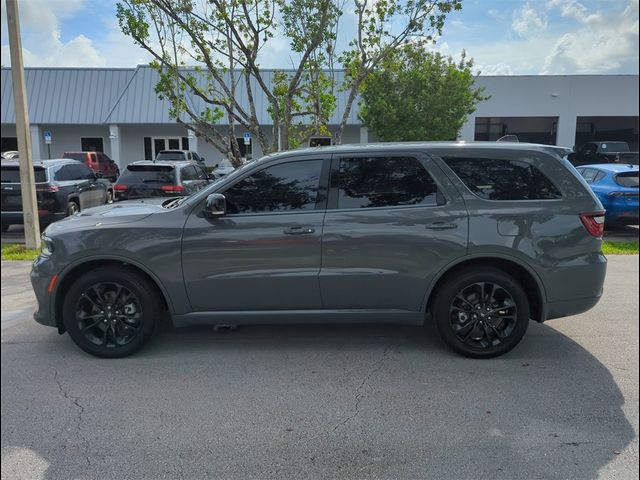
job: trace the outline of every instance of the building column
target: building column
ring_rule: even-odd
[[[122,171],[121,156],[121,138],[120,140],[121,131],[118,125],[109,125],[109,135],[111,151],[111,157]]]
[[[475,131],[476,115],[470,115],[458,134],[458,140],[469,141],[475,141]]]
[[[368,135],[368,127],[362,126],[360,128],[360,144],[365,144],[369,142]]]
[[[39,125],[30,124],[30,129],[31,140],[32,150],[32,160],[35,161],[43,159],[41,151],[41,134]]]
[[[198,138],[192,130],[188,130],[187,133],[188,140],[189,146],[189,150],[194,152],[200,155],[200,153],[198,149]]]
[[[576,115],[566,115],[558,117],[557,131],[556,136],[556,145],[568,147],[572,147],[575,146],[577,119]]]

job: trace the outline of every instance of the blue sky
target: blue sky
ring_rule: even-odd
[[[463,0],[463,9],[448,18],[443,34],[434,47],[442,52],[457,57],[464,48],[483,74],[549,74],[638,73],[638,0]],[[120,32],[115,17],[115,0],[21,0],[20,5],[25,65],[30,66],[103,66],[128,67],[149,61],[144,52]],[[276,38],[263,50],[262,66],[283,68],[290,65],[288,47],[284,40]],[[5,4],[2,0],[2,65],[9,65]],[[349,30],[349,14],[345,12],[343,32]]]

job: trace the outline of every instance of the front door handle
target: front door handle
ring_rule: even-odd
[[[309,227],[305,227],[297,226],[296,227],[292,227],[284,229],[284,234],[292,235],[296,235],[311,234],[315,232],[314,228]]]
[[[436,222],[426,225],[427,230],[428,229],[435,230],[440,230],[453,229],[457,228],[458,225],[454,223],[440,222]]]

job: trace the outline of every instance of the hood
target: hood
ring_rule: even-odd
[[[124,201],[92,208],[86,209],[75,215],[53,223],[45,230],[49,233],[53,233],[71,229],[83,228],[91,226],[120,224],[136,222],[141,220],[152,214],[168,211],[161,205],[169,199],[166,198],[150,199]]]

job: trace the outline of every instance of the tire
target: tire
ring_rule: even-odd
[[[109,266],[95,269],[79,277],[67,291],[63,301],[63,322],[66,330],[76,345],[89,354],[104,358],[119,358],[128,356],[142,348],[152,335],[162,314],[161,307],[163,303],[157,290],[145,277],[127,268]]]
[[[79,212],[80,208],[77,202],[73,201],[69,201],[67,205],[67,216],[71,216]]]
[[[111,190],[107,190],[106,194],[105,203],[106,204],[112,204],[114,200],[113,193]]]
[[[498,269],[484,267],[480,269],[467,270],[446,279],[444,284],[438,289],[434,303],[433,316],[439,333],[442,339],[448,346],[461,355],[473,358],[491,358],[504,354],[512,349],[520,342],[528,327],[530,316],[530,308],[526,292],[518,281],[506,273]]]

